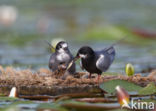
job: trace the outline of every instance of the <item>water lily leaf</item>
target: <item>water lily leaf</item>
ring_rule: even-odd
[[[13,101],[18,100],[18,98],[6,97],[0,97],[0,101]]]
[[[100,83],[100,88],[105,91],[109,93],[115,93],[115,87],[119,85],[120,86],[124,88],[126,90],[130,92],[137,92],[143,88],[139,86],[131,82],[130,82],[123,80],[111,80],[106,82],[105,82],[101,84]]]
[[[37,108],[39,110],[47,109],[59,111],[69,111],[65,109],[66,108],[61,107],[61,105],[53,103],[44,103],[40,104]]]
[[[140,101],[143,102],[148,102],[146,103],[153,102],[155,105],[156,103],[156,99],[154,98],[152,99],[145,99]]]
[[[149,84],[138,92],[140,93],[138,94],[143,95],[148,95],[155,94],[156,92],[156,87],[154,83],[151,83]]]
[[[108,104],[103,103],[99,104],[101,103],[97,104],[93,104],[89,103],[84,104],[72,103],[63,103],[62,106],[66,108],[72,110],[70,109],[77,111],[102,111],[115,109],[120,108],[120,105],[115,103],[110,104],[106,103]]]
[[[15,106],[7,106],[9,107],[1,108],[0,107],[0,111],[21,111],[20,108],[19,108]]]
[[[118,108],[120,109],[108,110],[111,111],[126,111],[128,110],[124,109]]]

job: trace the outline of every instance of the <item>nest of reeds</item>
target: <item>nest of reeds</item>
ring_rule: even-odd
[[[96,77],[98,75],[94,74],[91,76],[94,78],[87,78],[88,73],[84,72],[78,72],[75,74],[71,75],[67,75],[65,79],[60,78],[65,74],[64,70],[60,70],[53,72],[50,71],[50,70],[43,68],[42,68],[35,72],[30,69],[21,70],[17,70],[12,67],[8,67],[4,68],[1,66],[0,67],[0,85],[4,85],[19,86],[58,86],[76,86],[95,85],[96,83]],[[141,76],[141,74],[135,74],[134,76],[130,77],[127,76],[122,74],[112,75],[106,75],[101,77],[100,82],[103,82],[115,79],[120,79],[125,80],[139,84],[143,86],[147,85],[148,83],[152,82],[156,83],[156,70],[154,70],[146,77]]]

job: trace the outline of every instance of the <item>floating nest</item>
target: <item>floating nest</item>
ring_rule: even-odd
[[[23,91],[22,95],[23,94],[29,95],[30,94],[42,94],[55,95],[63,93],[73,93],[74,91],[78,93],[79,92],[87,92],[88,90],[91,92],[100,92],[98,85],[96,81],[96,74],[93,74],[92,78],[91,79],[87,78],[88,73],[84,72],[77,72],[76,74],[72,75],[67,75],[65,79],[62,79],[62,76],[64,76],[64,71],[58,70],[60,71],[52,72],[50,70],[42,68],[35,72],[29,69],[23,70],[17,70],[12,67],[8,67],[4,68],[1,65],[0,68],[0,93],[5,91],[6,90],[7,94],[9,89],[14,86],[25,89],[26,90],[30,90],[28,94],[27,91]],[[156,70],[154,70],[146,77],[142,77],[141,74],[135,74],[134,76],[130,77],[121,74],[115,75],[108,75],[110,74],[101,77],[100,82],[105,82],[111,80],[117,79],[126,80],[132,82],[133,82],[142,86],[146,86],[148,83],[152,82],[156,83]],[[33,90],[38,90],[37,92]]]

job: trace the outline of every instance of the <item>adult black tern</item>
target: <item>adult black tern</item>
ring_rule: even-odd
[[[118,44],[120,42],[126,38],[127,37],[124,37],[118,41],[110,46],[110,47],[103,49],[99,51],[94,51],[91,47],[87,46],[84,46],[79,49],[77,53],[76,58],[75,56],[72,62],[71,62],[67,68],[68,70],[77,59],[81,58],[80,65],[82,69],[84,69],[89,72],[89,78],[91,78],[91,74],[96,73],[98,74],[98,82],[99,84],[100,74],[101,76],[102,72],[106,72],[108,70],[115,58],[115,52],[114,45]]]
[[[79,49],[75,58],[75,60],[79,58],[81,58],[80,64],[82,69],[84,69],[89,72],[90,76],[88,77],[91,77],[91,74],[96,73],[98,74],[98,82],[100,77],[100,74],[101,76],[102,72],[106,72],[107,71],[114,60],[115,56],[115,50],[113,46],[104,49],[99,51],[94,51],[91,47],[87,46],[84,46]]]
[[[53,71],[55,71],[59,69],[59,66],[64,66],[65,64],[66,68],[73,59],[73,57],[69,49],[68,48],[68,44],[66,42],[62,41],[60,41],[56,46],[55,51],[51,56],[49,62],[49,68]],[[71,67],[67,70],[67,73],[72,74],[74,74],[76,70],[75,67],[75,63],[73,63]]]

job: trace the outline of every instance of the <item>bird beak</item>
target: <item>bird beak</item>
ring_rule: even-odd
[[[72,65],[72,64],[80,58],[81,57],[78,56],[74,57],[74,58],[69,64],[66,70],[68,70]]]
[[[68,50],[68,47],[66,47],[62,49],[67,50]]]
[[[73,60],[74,62],[78,60],[80,57],[78,54],[77,56],[75,56]]]

